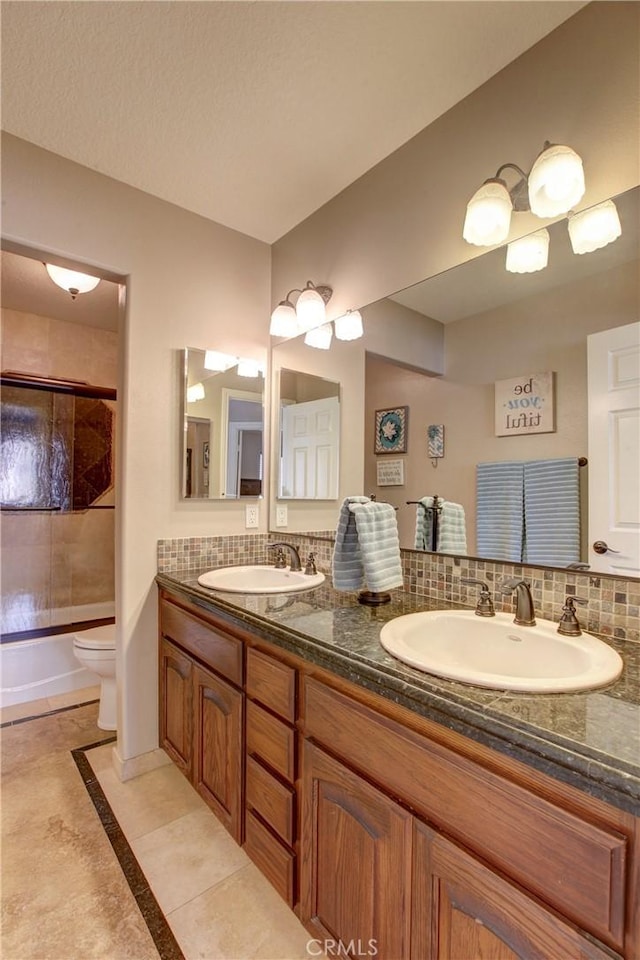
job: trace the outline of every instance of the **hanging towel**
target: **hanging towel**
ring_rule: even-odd
[[[394,508],[389,504],[375,502],[363,497],[346,498],[341,507],[336,534],[333,561],[333,583],[336,590],[355,590],[365,587],[373,592],[381,592],[403,585],[397,522]]]
[[[525,544],[523,559],[528,562],[563,566],[580,561],[580,519],[579,466],[577,458],[561,458],[557,459],[528,461],[524,465],[524,496]]]
[[[417,505],[416,510],[415,545],[415,549],[420,550],[429,551],[433,550],[433,497],[422,497]]]
[[[438,525],[437,548],[439,552],[465,555],[467,551],[465,514],[463,505],[443,500]]]
[[[477,553],[479,557],[520,562],[522,558],[524,531],[524,466],[522,461],[500,461],[494,462],[478,463],[476,470],[476,501]]]

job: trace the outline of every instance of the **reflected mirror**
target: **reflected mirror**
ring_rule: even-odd
[[[339,486],[340,404],[340,384],[317,376],[283,368],[279,371],[278,396],[280,421],[279,448],[278,499],[337,499]]]
[[[508,559],[499,547],[482,546],[477,535],[483,520],[498,536],[510,534],[500,519],[500,505],[507,511],[509,486],[498,483],[495,496],[498,503],[490,518],[476,513],[479,497],[476,482],[478,464],[508,461],[520,463],[586,458],[589,463],[578,470],[580,543],[574,561],[588,563],[591,569],[638,576],[638,560],[629,557],[640,541],[640,507],[637,396],[628,395],[624,414],[611,413],[619,431],[598,450],[593,430],[596,418],[588,413],[589,393],[599,389],[587,367],[588,341],[596,360],[610,355],[604,332],[625,327],[632,346],[613,347],[613,368],[638,393],[640,382],[638,367],[638,260],[639,188],[615,198],[623,233],[614,243],[583,256],[572,253],[566,219],[550,226],[549,267],[533,274],[515,274],[506,272],[504,246],[362,309],[365,324],[385,322],[385,314],[404,309],[436,321],[444,351],[444,368],[431,374],[400,366],[377,356],[367,355],[365,441],[365,489],[396,505],[402,548],[416,549],[417,505],[406,503],[435,495],[463,508],[466,531],[466,550],[440,550],[496,560]],[[525,401],[533,375],[552,374],[546,402],[553,405],[553,419],[547,433],[524,429],[499,430],[496,421],[498,384],[518,381]],[[390,458],[374,455],[373,428],[376,409],[409,407],[407,448],[403,486],[378,484],[379,466]],[[553,487],[539,508],[548,523],[548,539],[530,562],[557,567],[569,565],[566,559],[556,560],[552,541],[555,528],[563,521],[563,511]],[[628,533],[619,555],[598,556],[592,546],[598,540],[617,547]],[[429,428],[444,426],[444,447],[429,451]],[[612,462],[611,443],[624,453],[626,468]],[[525,428],[536,424],[514,416],[511,422]],[[610,498],[606,485],[613,475],[616,485]],[[594,510],[599,503],[603,509],[599,520]]]
[[[263,492],[264,368],[254,361],[244,361],[236,357],[228,357],[225,363],[232,364],[222,371],[209,369],[208,365],[221,358],[219,354],[213,359],[211,351],[188,348],[182,352],[184,394],[183,398],[184,410],[181,491],[184,499],[228,499],[261,497]]]

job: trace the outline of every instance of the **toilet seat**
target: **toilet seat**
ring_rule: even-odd
[[[111,650],[115,651],[115,632],[116,628],[115,624],[108,624],[81,631],[74,634],[74,646],[82,649],[93,650]]]

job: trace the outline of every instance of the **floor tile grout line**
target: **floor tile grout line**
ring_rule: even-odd
[[[166,916],[169,917],[181,910],[186,906],[192,903],[228,881],[232,877],[245,870],[252,865],[249,861],[203,890],[195,894],[183,903],[178,905],[167,911]]]
[[[0,723],[0,729],[7,727],[16,725],[34,720],[52,716],[82,707],[94,704],[99,703],[99,699],[92,699],[94,700],[85,701],[62,707],[52,709],[48,711],[21,718]]]
[[[71,753],[87,791],[113,849],[121,869],[156,947],[161,960],[186,960],[174,934],[153,893],[126,837],[120,826],[92,767],[86,755],[86,751],[116,741],[116,736],[72,750]]]

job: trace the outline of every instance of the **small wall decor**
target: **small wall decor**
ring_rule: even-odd
[[[203,468],[208,470],[209,464],[209,442],[206,440],[203,444]]]
[[[398,408],[375,410],[375,433],[374,454],[395,454],[407,452],[407,436],[408,406],[398,407]]]
[[[400,486],[404,485],[404,460],[400,459],[393,459],[395,460],[376,461],[377,479],[377,486]]]
[[[495,382],[495,436],[502,436],[555,432],[554,387],[554,372],[544,372]]]
[[[428,451],[428,456],[433,460],[444,457],[444,424],[432,424],[427,427]],[[437,466],[437,464],[432,465]]]

